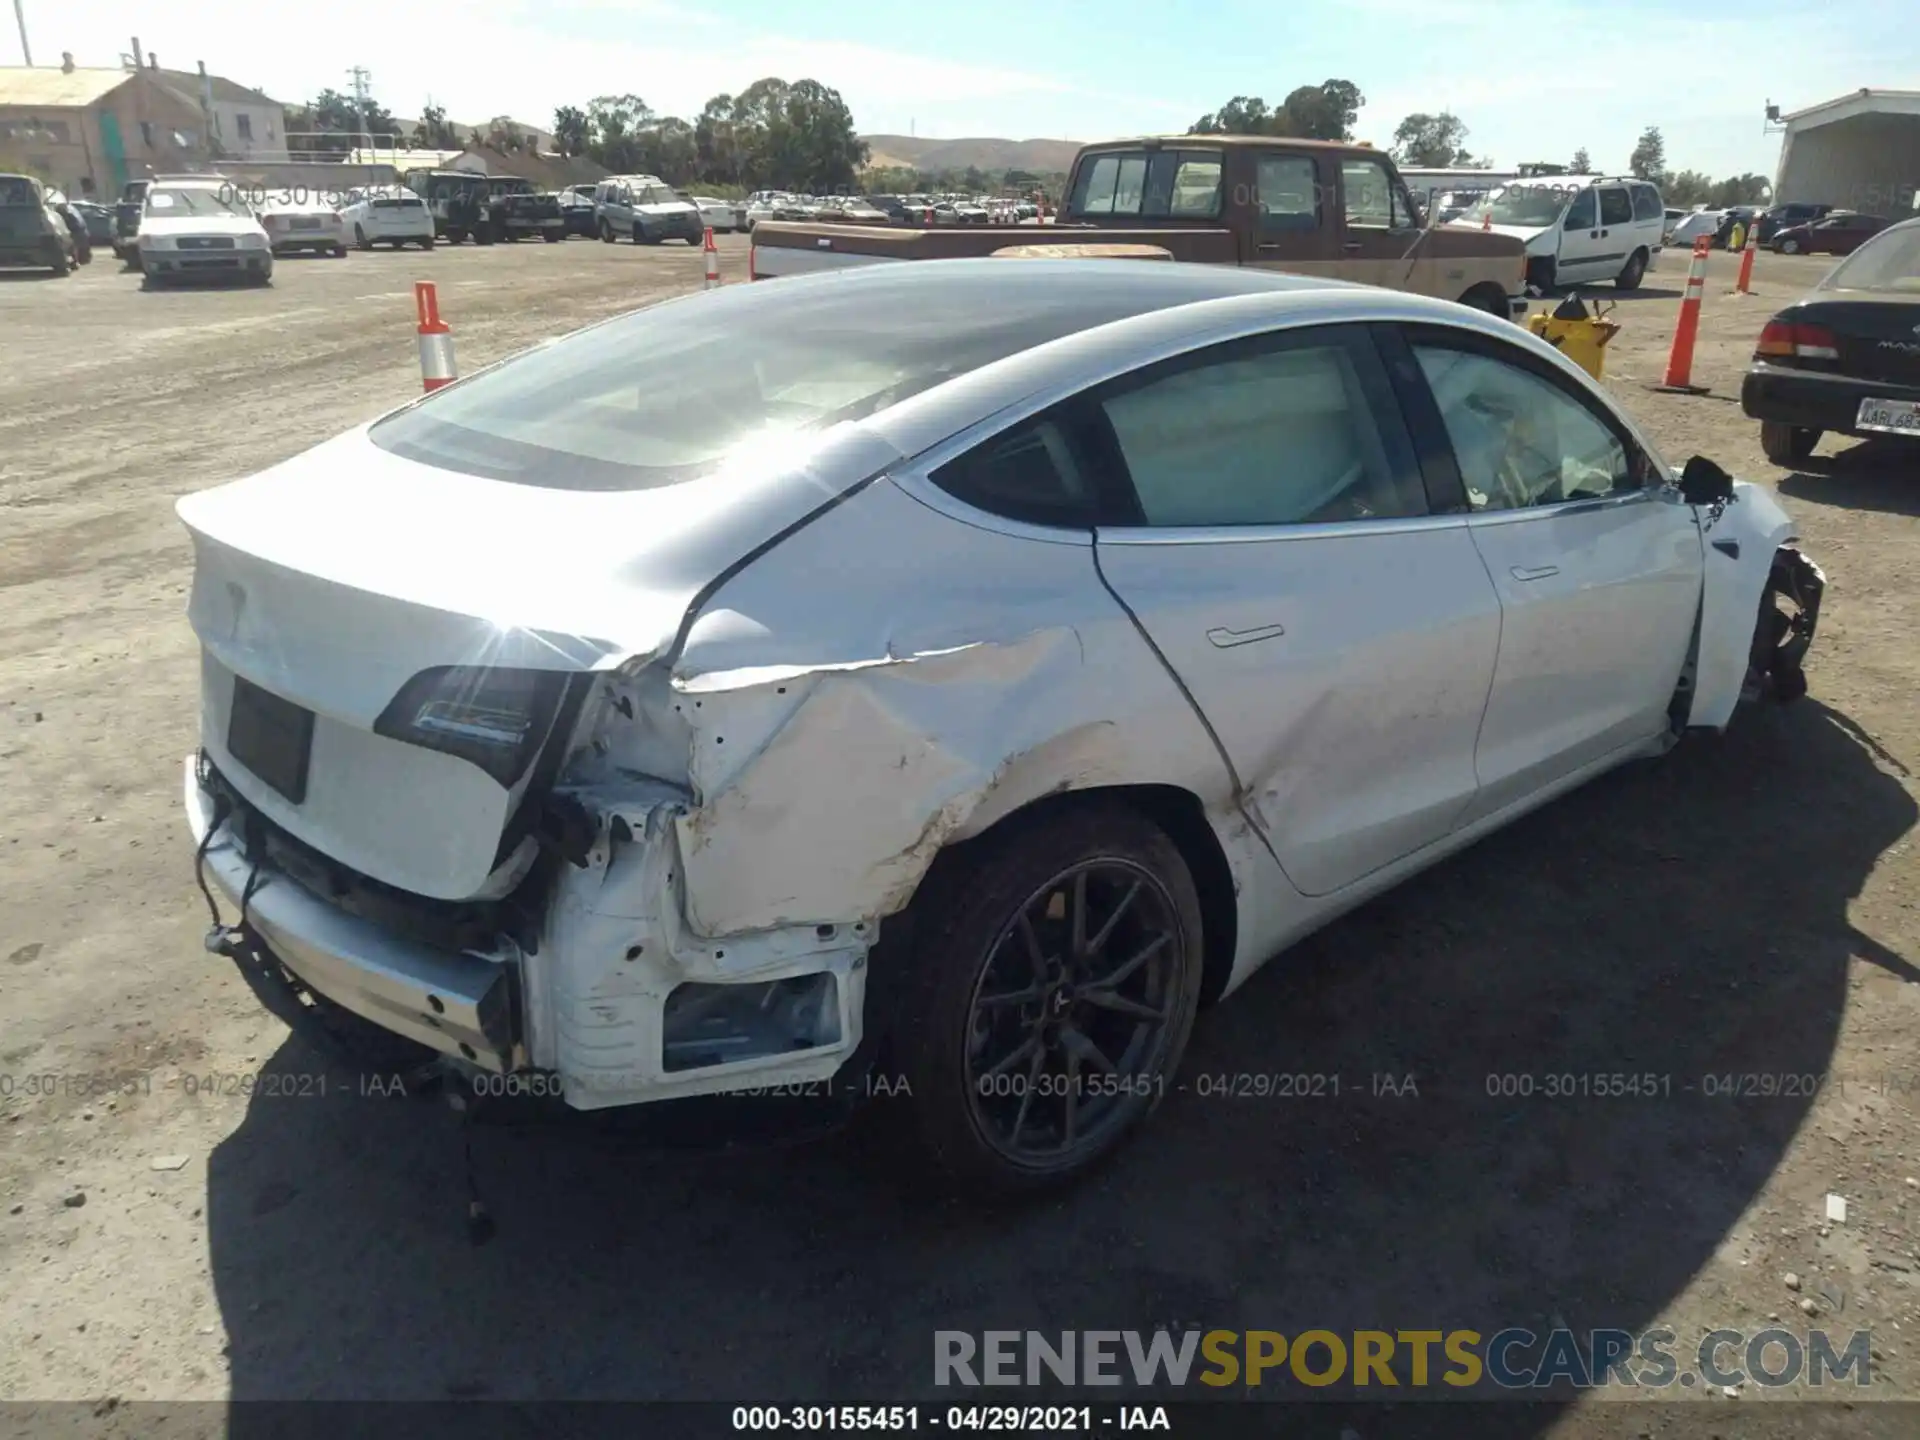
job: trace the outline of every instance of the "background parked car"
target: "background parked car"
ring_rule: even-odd
[[[77,208],[59,190],[47,190],[47,203],[66,227],[74,242],[76,263],[82,266],[91,262],[93,241],[86,221]]]
[[[489,209],[496,241],[510,242],[537,237],[548,243],[556,243],[565,238],[565,223],[557,198],[552,194],[538,191],[529,180],[517,177],[495,176],[488,179]]]
[[[568,186],[557,193],[556,198],[560,208],[566,237],[581,236],[592,238],[597,235],[596,211],[593,184]]]
[[[355,245],[361,249],[371,249],[375,244],[386,243],[398,249],[410,243],[430,250],[435,244],[435,221],[427,202],[409,190],[397,186],[356,192],[342,212],[342,219]]]
[[[745,207],[737,202],[711,197],[694,195],[690,197],[700,212],[703,224],[717,233],[728,233],[745,228]]]
[[[699,208],[689,199],[657,179],[641,177],[622,177],[601,183],[598,199],[600,239],[610,243],[623,236],[630,237],[635,244],[656,244],[671,237],[698,246],[704,241],[704,225]]]
[[[304,252],[342,257],[346,255],[350,229],[339,210],[322,200],[268,197],[258,210],[258,218],[268,237],[272,253],[277,256]]]
[[[68,197],[67,203],[74,213],[79,216],[86,228],[90,244],[97,247],[112,247],[115,235],[115,213],[113,207],[94,201]]]
[[[147,193],[137,238],[139,266],[150,285],[176,278],[225,276],[260,284],[270,283],[274,262],[268,234],[247,204],[237,195],[232,182],[220,177],[199,177],[183,180],[157,180]]]
[[[1784,228],[1778,231],[1771,242],[1771,248],[1779,253],[1790,254],[1798,253],[1848,255],[1891,223],[1890,219],[1853,212],[1834,212],[1815,222]]]
[[[1920,273],[1920,217],[1887,227],[1869,238],[1803,298],[1776,315],[1764,328],[1740,393],[1745,414],[1761,421],[1761,445],[1769,459],[1782,466],[1802,464],[1825,432],[1863,437],[1904,436],[1920,440]]]
[[[1758,213],[1755,206],[1735,206],[1722,211],[1720,222],[1712,241],[1713,249],[1727,249],[1731,245],[1733,230],[1737,224],[1744,232],[1752,226]],[[1743,233],[1743,247],[1746,240]]]
[[[1665,243],[1678,249],[1690,249],[1695,239],[1702,235],[1713,236],[1719,233],[1723,220],[1723,212],[1716,210],[1702,210],[1685,215],[1668,234]]]
[[[1776,205],[1760,214],[1755,222],[1760,243],[1768,243],[1781,230],[1808,224],[1826,217],[1835,208],[1827,204],[1792,203]]]
[[[49,206],[45,190],[35,178],[18,174],[0,174],[0,266],[47,268],[57,277],[69,275],[78,261],[76,238],[63,218]]]

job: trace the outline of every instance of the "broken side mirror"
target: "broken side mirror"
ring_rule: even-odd
[[[1702,456],[1696,455],[1687,462],[1679,478],[1679,491],[1684,502],[1693,506],[1723,506],[1733,498],[1733,480],[1730,474],[1716,463]]]

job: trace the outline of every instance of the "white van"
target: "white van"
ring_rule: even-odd
[[[1665,206],[1655,184],[1630,177],[1543,176],[1516,180],[1498,188],[1455,223],[1480,224],[1524,240],[1528,254],[1527,282],[1542,289],[1610,280],[1624,291],[1636,288],[1664,240]]]

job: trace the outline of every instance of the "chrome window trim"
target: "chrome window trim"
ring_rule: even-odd
[[[1601,497],[1589,497],[1566,500],[1549,505],[1484,510],[1472,512],[1466,517],[1473,525],[1507,524],[1546,518],[1564,518],[1574,514],[1605,511],[1653,501],[1667,493],[1666,487],[1657,485]]]
[[[1148,546],[1290,542],[1461,529],[1467,525],[1468,516],[1454,514],[1279,525],[1172,527],[1103,527],[1094,532],[1099,546]]]

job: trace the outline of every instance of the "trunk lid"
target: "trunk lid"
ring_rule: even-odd
[[[573,491],[496,481],[403,458],[372,444],[364,426],[256,476],[184,497],[176,506],[196,548],[189,618],[203,648],[202,743],[232,785],[270,820],[304,843],[361,873],[414,893],[455,901],[482,894],[504,860],[500,841],[524,796],[463,758],[375,733],[375,723],[412,679],[438,666],[587,672],[661,654],[671,648],[688,608],[711,579],[816,510],[856,472],[870,473],[896,457],[873,437],[851,426],[800,439],[781,460],[682,484],[635,491]],[[302,789],[294,799],[238,761],[228,743],[237,676],[313,715]]]
[[[1803,302],[1783,316],[1796,322],[1826,326],[1835,334],[1839,360],[1820,367],[1865,380],[1880,380],[1904,386],[1920,386],[1920,294],[1886,294],[1864,291],[1835,291]]]

